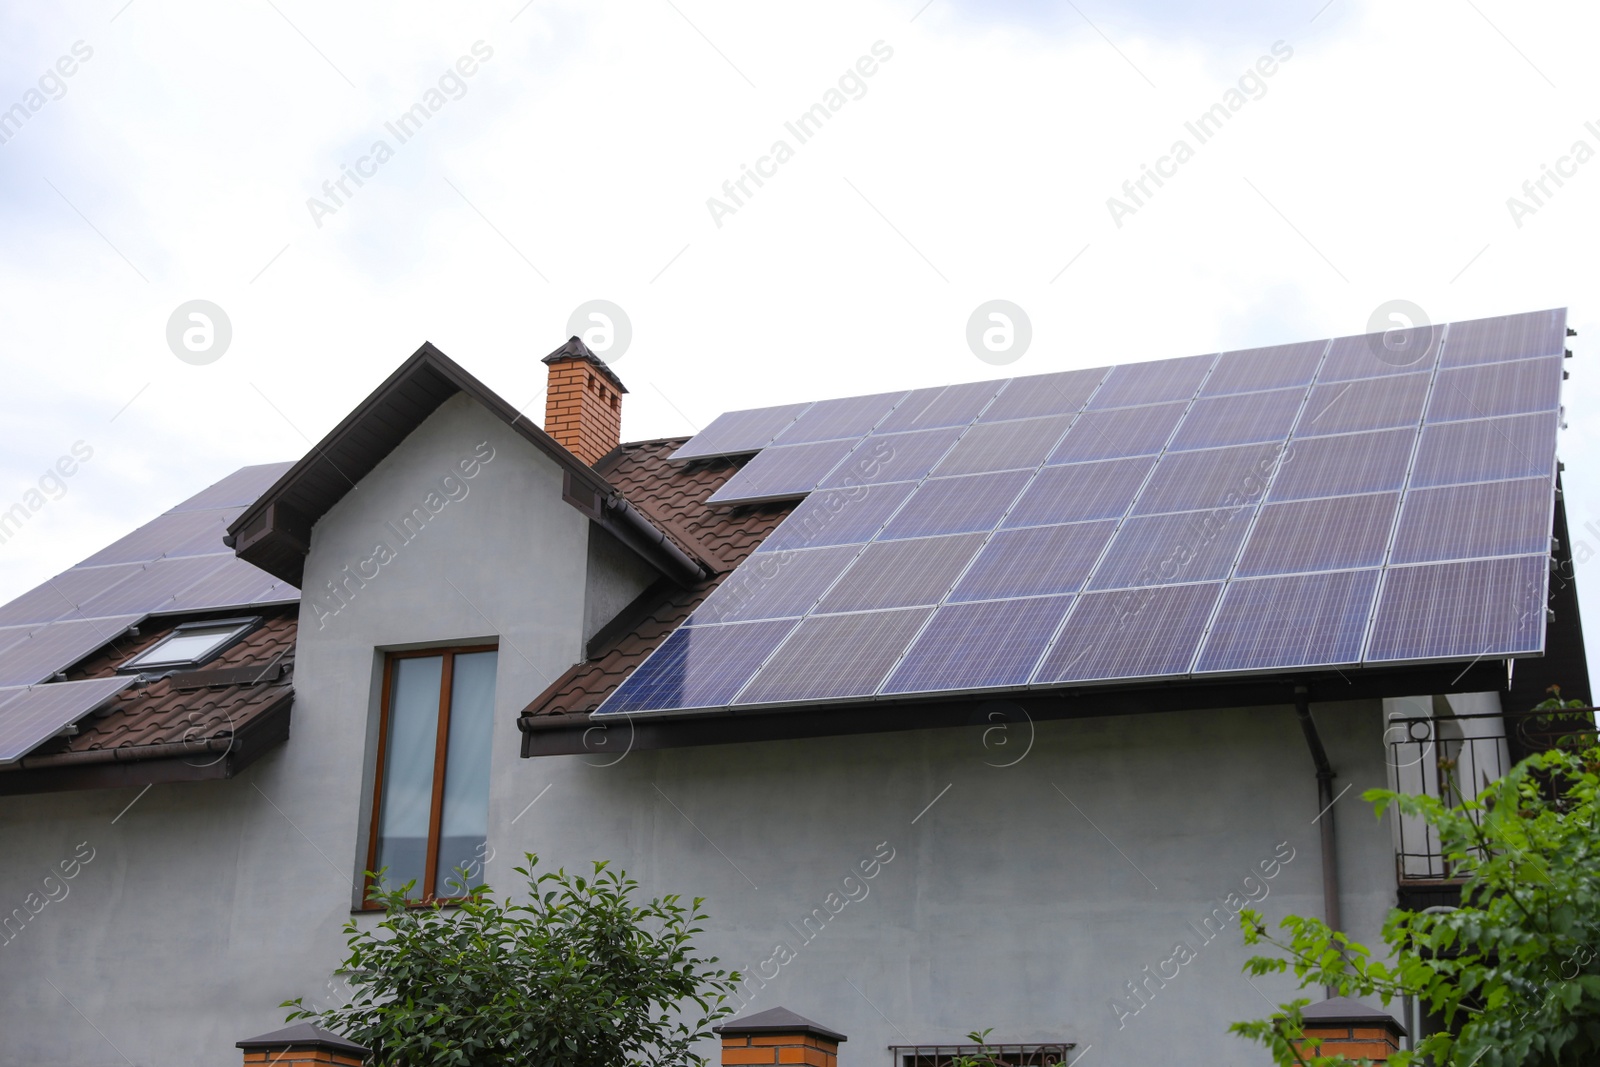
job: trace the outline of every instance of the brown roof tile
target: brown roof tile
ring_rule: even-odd
[[[642,617],[584,661],[573,666],[524,709],[528,716],[591,712],[648,656],[793,509],[793,502],[736,507],[708,506],[705,500],[743,466],[744,459],[715,458],[671,464],[666,458],[686,441],[686,437],[623,444],[597,464],[595,470],[637,507],[670,531],[683,533],[727,565],[716,575],[687,588],[673,587],[652,603],[634,605]]]

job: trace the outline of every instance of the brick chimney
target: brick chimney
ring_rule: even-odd
[[[1337,997],[1309,1005],[1302,1012],[1304,1038],[1320,1038],[1321,1044],[1314,1054],[1322,1057],[1341,1056],[1356,1060],[1369,1060],[1375,1063],[1385,1063],[1400,1047],[1400,1038],[1407,1033],[1404,1027],[1390,1015],[1349,998]],[[1311,1055],[1309,1048],[1301,1047],[1301,1055]]]
[[[362,1067],[369,1051],[364,1047],[307,1022],[302,1023],[237,1043],[237,1047],[244,1050],[243,1067]]]
[[[585,463],[592,465],[620,444],[621,395],[628,391],[607,364],[590,350],[579,337],[573,336],[567,343],[542,359],[548,367],[547,404],[544,430]]]
[[[712,1029],[722,1037],[722,1067],[751,1067],[755,1065],[805,1065],[809,1067],[837,1067],[837,1048],[846,1037],[781,1007],[777,1007],[717,1026]]]

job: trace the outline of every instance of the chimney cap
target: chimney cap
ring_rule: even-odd
[[[542,358],[542,362],[548,365],[574,360],[583,360],[595,366],[620,393],[629,392],[620,379],[603,359],[594,353],[578,336],[574,335],[566,342],[548,355]]]
[[[839,1044],[847,1040],[846,1036],[803,1017],[783,1007],[776,1007],[714,1027],[713,1032],[724,1035],[734,1035],[764,1033],[809,1033]]]
[[[1377,1025],[1386,1026],[1403,1035],[1407,1034],[1405,1027],[1388,1013],[1346,997],[1334,997],[1307,1006],[1301,1010],[1302,1021],[1308,1024],[1367,1026]]]
[[[291,1047],[315,1046],[364,1056],[370,1051],[365,1047],[308,1022],[302,1023],[238,1042],[235,1047],[246,1050]]]

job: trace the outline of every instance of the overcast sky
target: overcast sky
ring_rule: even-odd
[[[80,440],[94,455],[0,552],[0,601],[14,596],[241,465],[297,458],[425,339],[542,419],[542,365],[581,303],[608,299],[628,313],[634,338],[614,366],[627,384],[626,438],[689,434],[726,409],[1359,333],[1386,301],[1410,300],[1435,322],[1567,305],[1577,329],[1562,448],[1575,539],[1600,552],[1600,454],[1593,425],[1598,160],[1578,164],[1535,205],[1521,189],[1584,142],[1600,150],[1594,9],[1473,0],[1387,5],[1349,0],[1224,4],[906,0],[771,6],[671,0],[598,5],[517,0],[460,6],[250,0],[228,5],[99,0],[57,10],[10,4],[0,36],[0,110],[22,103],[27,121],[0,129],[0,310],[6,329],[0,412],[0,511],[20,500]],[[1032,346],[1006,368],[979,361],[965,340],[968,316],[989,299],[1014,301],[1032,320]],[[214,302],[232,325],[228,350],[205,366],[179,360],[167,342],[167,320],[189,300]],[[1184,139],[1191,157],[1135,204],[1122,190]],[[1245,102],[1205,144],[1184,128],[1233,89]],[[830,99],[838,110],[803,144],[784,125]],[[419,102],[438,106],[404,142],[387,127]],[[758,165],[769,175],[731,199],[722,188]],[[762,163],[781,139],[792,154]],[[1137,207],[1113,217],[1109,196]]]

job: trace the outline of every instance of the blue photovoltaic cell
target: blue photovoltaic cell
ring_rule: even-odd
[[[915,482],[816,490],[810,495],[758,546],[757,553],[774,550],[858,543],[870,540],[915,487]]]
[[[1390,559],[1392,564],[1400,564],[1548,552],[1552,530],[1553,485],[1547,477],[1412,490],[1407,494]]]
[[[805,614],[861,551],[859,544],[829,548],[781,551],[765,553],[749,567],[738,567],[689,618],[689,625],[791,617]]]
[[[611,694],[594,714],[598,716],[648,710],[719,707],[728,704],[765,659],[797,624],[792,620],[679,628]]]
[[[121,581],[142,571],[140,564],[124,564],[103,567],[70,569],[0,608],[0,627],[42,623],[66,617],[79,617],[78,605],[108,590]]]
[[[1007,527],[1042,525],[1121,517],[1127,512],[1139,488],[1155,463],[1154,456],[1128,459],[1045,467],[1039,472],[1004,522]]]
[[[882,689],[884,693],[922,692],[932,690],[965,690],[1025,684],[1071,603],[1070,595],[972,604],[953,604],[940,608]]]
[[[1156,454],[1161,452],[1187,409],[1187,401],[1150,406],[1086,412],[1075,421],[1066,437],[1047,460],[1049,465]]]
[[[1266,392],[1203,398],[1196,401],[1184,419],[1168,448],[1175,451],[1284,440],[1287,436],[1306,394],[1306,389],[1297,388]]]
[[[1451,323],[1441,364],[1445,368],[1532,357],[1561,355],[1565,344],[1565,308],[1545,311]]]
[[[738,705],[829,699],[873,694],[932,612],[931,608],[809,617],[737,698]]]
[[[1032,471],[1011,471],[1000,473],[929,479],[920,486],[879,536],[880,541],[943,534],[986,532],[995,528],[1032,476]]]
[[[1428,423],[1552,411],[1558,408],[1563,369],[1560,356],[1439,371],[1427,415]]]
[[[869,546],[815,609],[819,614],[937,604],[952,587],[969,561],[977,554],[985,539],[981,534],[962,535],[876,543]]]
[[[214,552],[221,553],[230,551],[221,543],[221,535],[226,532],[226,523],[219,523],[219,512],[201,509],[201,511],[167,512],[82,561],[78,566],[92,566],[117,563],[146,562],[168,555],[174,547],[190,543],[197,539],[215,538]]]
[[[826,440],[859,438],[870,431],[887,416],[906,393],[897,392],[821,401],[813,404],[774,439],[776,444],[786,445]]]
[[[252,504],[292,467],[293,463],[282,462],[243,467],[170,510],[177,511],[204,510],[222,508],[244,509]]]
[[[1388,543],[1400,494],[1386,493],[1314,499],[1267,505],[1261,512],[1236,570],[1240,577],[1381,566]]]
[[[1115,367],[1087,405],[1090,410],[1096,410],[1191,399],[1195,394],[1217,357],[1213,354],[1145,363],[1126,364]]]
[[[242,509],[234,508],[183,513],[187,515],[209,515],[212,521],[209,526],[197,530],[185,539],[175,540],[162,555],[162,558],[219,554],[232,555],[232,550],[225,545],[222,539],[226,534],[229,525],[242,513]]]
[[[910,393],[878,427],[877,433],[887,433],[935,428],[964,426],[977,417],[1004,383],[999,380],[971,383],[954,384],[946,387],[917,390]]]
[[[1221,356],[1201,392],[1201,396],[1215,396],[1295,386],[1304,387],[1312,381],[1327,344],[1324,339],[1255,349],[1226,352]]]
[[[219,573],[237,558],[226,554],[159,560],[145,565],[142,573],[129,577],[106,592],[85,602],[80,609],[85,616],[104,616],[135,613],[142,614],[168,610],[180,592],[209,576]]]
[[[1263,670],[1308,666],[1352,664],[1359,660],[1379,573],[1374,569],[1264,578],[1229,583],[1196,666],[1197,672]]]
[[[1549,555],[1539,555],[1391,568],[1387,569],[1365,658],[1367,662],[1485,657],[1542,651]]]
[[[63,682],[18,689],[0,689],[0,764],[15,762],[52,738],[65,727],[75,723],[132,683],[133,677],[124,677]]]
[[[1080,595],[1061,633],[1035,675],[1034,683],[1172,676],[1187,672],[1223,584],[1203,583]]]
[[[1319,384],[1313,390],[1294,435],[1299,438],[1360,431],[1369,431],[1418,425],[1421,419],[1432,376],[1426,372],[1381,378]]]
[[[1554,470],[1557,414],[1551,413],[1427,425],[1423,431],[1410,484],[1414,488],[1458,483],[1537,476],[1549,477]]]
[[[166,614],[226,607],[244,607],[296,601],[299,594],[296,588],[233,556],[224,556],[222,566],[216,570],[207,572],[200,580],[178,592],[172,600],[152,607],[150,612]]]
[[[1113,520],[1005,530],[994,535],[951,594],[951,601],[969,601],[1076,592],[1081,588],[1117,525]]]
[[[1253,506],[1131,518],[1123,523],[1089,585],[1096,590],[1226,578],[1248,529]]]
[[[721,415],[672,454],[670,459],[679,460],[756,452],[765,447],[812,404],[808,402],[774,407],[728,412]]]
[[[793,446],[776,446],[765,449],[710,496],[708,503],[747,502],[795,497],[809,492],[838,465],[848,452],[852,441],[827,441]]]
[[[0,662],[0,686],[27,686],[42,682],[118,638],[142,619],[141,614],[114,617],[59,621],[35,628],[27,638],[4,649]]]
[[[959,437],[963,429],[958,427],[890,434],[876,433],[865,438],[820,484],[826,487],[920,480],[937,464]]]
[[[1134,514],[1149,514],[1241,505],[1258,501],[1264,493],[1274,471],[1279,465],[1284,446],[1278,442],[1178,453],[1170,452],[1161,458],[1135,505]]]
[[[997,423],[980,423],[967,430],[955,447],[934,470],[940,476],[1020,469],[1033,469],[1043,462],[1072,423],[1073,416],[1052,417]]]
[[[1398,490],[1403,487],[1416,435],[1416,429],[1406,428],[1372,433],[1296,439],[1282,461],[1271,487],[1270,500],[1275,501]]]
[[[1444,329],[1442,323],[1334,339],[1317,377],[1319,383],[1337,382],[1418,372],[1431,371],[1438,360]]]
[[[1106,374],[1106,367],[1088,370],[1070,371],[1012,379],[1005,389],[982,416],[983,423],[1030,417],[1075,413],[1082,408]]]

